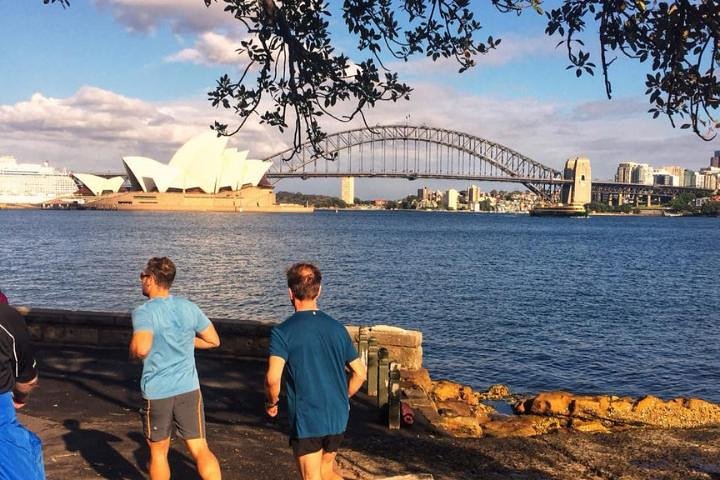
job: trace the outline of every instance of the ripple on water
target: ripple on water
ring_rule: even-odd
[[[424,331],[425,362],[434,377],[453,378],[479,388],[502,382],[521,392],[551,389],[636,395],[650,393],[665,397],[692,394],[720,402],[720,335],[718,331],[720,303],[716,285],[720,262],[716,249],[720,239],[718,219],[600,218],[578,220],[409,212],[351,212],[304,215],[160,214],[156,213],[0,211],[1,286],[16,303],[48,307],[127,311],[142,302],[137,275],[150,255],[169,255],[178,264],[175,292],[196,300],[210,316],[243,319],[281,320],[290,313],[283,270],[298,259],[317,262],[324,272],[323,308],[349,324],[392,324]]]

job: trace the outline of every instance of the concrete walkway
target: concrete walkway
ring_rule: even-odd
[[[720,480],[720,428],[693,430],[629,430],[613,434],[593,435],[563,433],[531,438],[495,439],[452,439],[431,434],[421,424],[391,433],[379,421],[378,412],[369,400],[361,396],[353,401],[347,440],[338,458],[347,479],[411,478],[458,479],[683,479]],[[41,369],[41,383],[20,419],[43,438],[47,473],[50,480],[105,478],[114,479],[146,479],[147,448],[143,439],[138,414],[140,365],[128,363],[126,350],[64,347],[42,345],[37,352]],[[287,442],[283,403],[279,420],[270,420],[263,413],[263,378],[265,361],[256,359],[228,359],[199,354],[198,365],[205,399],[209,444],[219,457],[225,480],[284,480],[297,478],[296,468]],[[197,479],[189,456],[180,441],[174,441],[170,457],[175,479]]]

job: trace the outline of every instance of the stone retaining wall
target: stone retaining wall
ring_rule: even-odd
[[[80,345],[128,347],[132,333],[130,312],[101,312],[32,308],[15,306],[25,318],[34,341],[46,343],[60,343],[70,345]],[[212,319],[221,338],[221,346],[216,352],[227,355],[251,357],[266,357],[268,352],[269,338],[273,323],[252,321],[240,321],[224,319]],[[400,362],[403,368],[413,370],[422,368],[422,333],[388,326],[364,327],[368,334],[378,340],[379,345],[387,348],[391,360]],[[357,344],[360,326],[347,326],[350,336]]]

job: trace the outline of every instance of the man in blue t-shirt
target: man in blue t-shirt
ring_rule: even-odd
[[[277,416],[281,382],[284,369],[290,428],[290,442],[302,476],[304,480],[335,480],[343,478],[335,472],[335,458],[346,428],[349,416],[349,398],[356,393],[365,380],[366,370],[344,326],[318,309],[317,301],[321,290],[321,273],[316,266],[306,263],[299,263],[292,266],[287,272],[288,291],[295,313],[281,324],[272,329],[270,344],[270,354],[266,382],[267,397],[266,410],[271,417]],[[350,371],[350,379],[346,374],[346,366]]]
[[[144,432],[150,448],[150,480],[165,480],[170,478],[170,470],[167,457],[170,445],[170,437],[174,423],[178,435],[185,440],[187,446],[197,465],[198,472],[203,480],[221,480],[219,463],[209,448],[206,439],[204,408],[195,364],[194,349],[217,348],[221,343],[213,325],[197,305],[182,297],[175,297],[170,294],[170,289],[176,273],[175,264],[167,257],[150,259],[140,275],[143,295],[151,299],[134,310],[132,315],[133,334],[130,346],[130,357],[143,360],[141,389],[145,405],[141,411]]]

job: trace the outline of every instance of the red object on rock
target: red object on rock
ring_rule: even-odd
[[[9,303],[7,298],[5,294],[1,291],[0,292],[0,304],[7,304]]]
[[[401,418],[404,424],[408,425],[412,425],[414,422],[414,412],[410,406],[403,402],[401,404]]]

